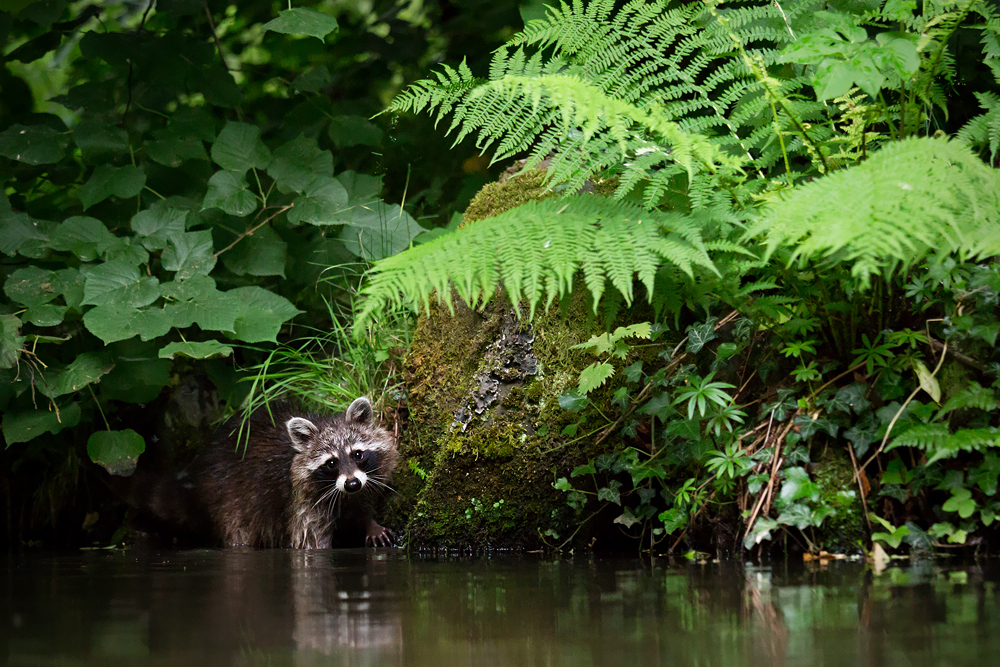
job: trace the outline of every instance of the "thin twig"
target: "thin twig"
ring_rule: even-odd
[[[255,226],[238,235],[234,241],[224,248],[213,255],[216,259],[223,253],[231,249],[246,237],[251,235],[276,217],[294,206],[294,203],[282,207],[272,215],[267,218]]]

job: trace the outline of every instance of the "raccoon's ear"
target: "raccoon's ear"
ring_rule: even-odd
[[[346,422],[355,424],[366,425],[372,421],[373,411],[372,405],[367,397],[359,397],[352,402],[346,413]]]
[[[296,451],[303,452],[308,446],[309,441],[319,433],[319,429],[309,420],[301,417],[293,417],[286,422],[286,428],[290,438],[293,447]]]

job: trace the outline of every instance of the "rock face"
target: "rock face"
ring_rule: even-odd
[[[580,373],[594,358],[570,347],[603,330],[589,307],[589,298],[582,289],[559,307],[537,316],[532,323],[518,319],[509,301],[499,294],[486,307],[473,311],[456,298],[453,303],[455,314],[437,302],[421,317],[404,366],[410,422],[400,441],[400,462],[395,476],[397,493],[390,502],[390,525],[405,529],[412,546],[476,548],[533,547],[560,542],[577,528],[580,518],[566,504],[565,493],[552,487],[554,480],[596,455],[595,436],[577,438],[561,434],[566,426],[577,423],[579,416],[561,408],[557,399],[575,387]],[[470,205],[462,224],[507,210],[544,192],[540,174],[530,173],[486,186]],[[583,424],[575,432],[591,434],[607,424]],[[594,401],[617,388],[610,386],[590,396]],[[602,452],[616,445],[610,438],[601,444]]]

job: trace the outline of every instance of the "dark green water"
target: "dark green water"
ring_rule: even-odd
[[[558,561],[512,557],[469,559],[408,558],[396,551],[215,551],[163,553],[89,552],[68,556],[14,556],[2,561],[0,656],[9,665],[512,665],[682,665],[845,665],[984,666],[1000,664],[1000,603],[995,589],[1000,570],[993,561],[965,569],[932,563],[906,564],[875,576],[856,563],[834,562],[825,567],[745,567],[738,564],[670,565],[664,562],[580,557]]]

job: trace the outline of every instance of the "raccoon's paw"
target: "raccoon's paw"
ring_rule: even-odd
[[[395,536],[393,531],[378,524],[373,519],[369,525],[366,537],[366,546],[372,547],[376,547],[380,546],[385,547],[394,546],[395,542]]]

